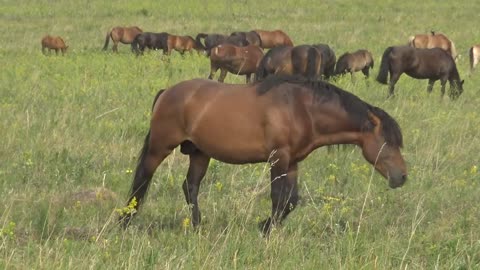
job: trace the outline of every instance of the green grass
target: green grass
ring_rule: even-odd
[[[140,5],[133,1],[122,1],[117,4],[97,0],[85,2],[56,1],[4,1],[0,8],[2,42],[0,48],[0,138],[0,269],[200,269],[480,269],[479,197],[480,191],[480,131],[480,71],[468,76],[467,50],[480,37],[480,29],[472,24],[478,15],[476,1],[405,1],[397,6],[395,1],[323,1],[313,4],[309,1],[152,1]],[[199,232],[195,232],[188,223],[190,214],[181,189],[189,161],[176,150],[158,169],[146,201],[131,227],[125,232],[115,225],[116,209],[124,206],[139,151],[148,128],[151,103],[157,90],[187,79],[208,76],[209,60],[202,56],[173,54],[168,61],[162,61],[158,51],[137,59],[126,45],[119,45],[120,54],[101,51],[107,30],[116,25],[137,25],[148,31],[195,35],[199,32],[227,33],[234,30],[265,29],[284,29],[296,44],[321,42],[331,44],[337,54],[361,48],[371,49],[376,61],[375,76],[382,52],[387,46],[406,43],[409,35],[435,30],[446,34],[454,41],[461,57],[457,65],[465,82],[463,95],[455,102],[439,98],[439,84],[428,96],[425,82],[404,76],[398,81],[395,99],[386,100],[387,89],[370,78],[368,87],[359,73],[354,83],[346,76],[335,83],[390,113],[402,127],[405,141],[404,156],[408,164],[409,180],[402,189],[390,190],[385,180],[368,165],[357,148],[351,147],[334,151],[319,148],[300,165],[301,204],[268,239],[261,237],[256,223],[267,216],[270,208],[268,167],[264,164],[237,166],[212,161],[199,196],[203,219]],[[63,36],[70,47],[65,57],[42,56],[39,39],[46,33]],[[228,74],[226,81],[240,83],[245,79]],[[93,197],[79,196],[90,190]]]

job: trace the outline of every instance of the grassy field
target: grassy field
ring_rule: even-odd
[[[393,269],[480,269],[480,157],[480,70],[469,76],[467,50],[473,44],[479,43],[480,29],[472,24],[478,17],[478,3],[474,1],[397,1],[257,1],[147,1],[140,5],[133,1],[119,1],[115,4],[105,1],[7,1],[0,6],[1,37],[0,56],[0,250],[0,269]],[[340,78],[335,84],[390,113],[402,127],[405,143],[403,154],[408,164],[409,180],[402,189],[390,190],[385,180],[365,161],[357,148],[349,147],[335,151],[319,149],[300,165],[301,203],[280,228],[276,228],[268,239],[261,237],[256,223],[269,214],[270,205],[268,165],[262,164],[236,166],[212,161],[199,195],[203,218],[199,232],[193,230],[189,222],[190,213],[181,189],[189,161],[177,150],[158,169],[146,201],[132,226],[124,232],[114,224],[118,209],[124,206],[132,180],[132,171],[148,128],[152,98],[158,90],[184,80],[209,75],[209,61],[205,56],[173,54],[168,61],[162,60],[158,51],[137,59],[126,45],[120,45],[118,54],[101,51],[107,30],[115,25],[137,25],[147,31],[194,35],[200,32],[228,33],[234,30],[282,29],[290,35],[295,43],[329,43],[340,56],[344,51],[366,48],[372,51],[376,64],[373,74],[377,73],[382,52],[387,46],[407,43],[409,35],[435,30],[446,34],[454,41],[461,56],[458,65],[466,90],[457,101],[439,100],[439,84],[429,96],[426,92],[427,82],[403,76],[397,84],[397,98],[386,100],[387,87],[370,79],[366,83],[359,74],[353,83],[349,77]],[[41,55],[40,38],[47,33],[63,36],[70,47],[65,57]],[[228,74],[226,82],[241,83],[245,79]]]

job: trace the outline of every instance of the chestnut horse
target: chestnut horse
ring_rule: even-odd
[[[175,50],[179,52],[183,55],[186,51],[193,52],[191,51],[195,50],[199,53],[201,53],[205,52],[205,48],[202,44],[198,42],[190,36],[181,36],[173,35],[169,34],[167,40],[167,50],[166,55],[170,55],[172,50]]]
[[[211,64],[211,71],[208,78],[211,80],[219,68],[221,72],[218,82],[223,82],[228,72],[239,75],[246,75],[246,83],[251,82],[251,74],[255,73],[259,63],[263,56],[263,51],[260,47],[253,45],[242,47],[240,47],[228,44],[221,44],[211,50],[210,60]]]
[[[308,81],[298,78],[284,78],[272,76],[264,81],[251,84],[236,85],[219,83],[211,80],[195,79],[181,82],[158,94],[158,99],[154,102],[149,132],[147,133],[135,172],[128,202],[134,209],[119,219],[126,227],[142,203],[156,169],[169,154],[179,145],[181,153],[189,156],[190,163],[186,179],[182,185],[187,204],[192,205],[192,223],[196,227],[201,221],[198,198],[200,184],[206,173],[211,158],[233,164],[240,164],[266,162],[270,162],[272,211],[270,217],[261,223],[261,228],[266,235],[274,225],[279,225],[296,206],[298,199],[298,164],[314,150],[325,145],[354,144],[361,148],[364,157],[381,175],[387,179],[391,188],[401,187],[407,179],[407,169],[400,150],[403,143],[401,130],[396,121],[384,111],[363,101],[356,96],[333,85],[320,81]]]
[[[470,71],[473,72],[473,71],[480,60],[480,44],[472,46],[469,50],[470,66]]]
[[[293,42],[287,34],[281,30],[268,31],[262,30],[254,30],[260,37],[262,48],[272,48],[274,47],[283,45],[288,46],[293,46]]]
[[[450,39],[444,35],[440,33],[436,33],[432,31],[431,34],[418,34],[414,36],[409,37],[409,46],[416,48],[440,48],[444,50],[451,55],[454,60],[457,60],[457,54],[454,43]]]
[[[347,73],[347,72],[351,74],[351,77],[353,80],[354,72],[361,71],[368,79],[369,75],[369,70],[374,68],[374,61],[372,55],[369,51],[364,49],[360,49],[352,53],[347,52],[340,56],[337,62],[335,71],[335,75],[342,75]]]
[[[259,65],[256,74],[256,79],[259,80],[266,78],[269,74],[284,75],[301,75],[311,79],[315,79],[323,73],[322,67],[322,54],[315,46],[307,45],[301,45],[296,47],[284,46],[278,46],[273,48],[269,51],[265,55]]]
[[[449,95],[451,99],[456,99],[463,93],[463,80],[461,81],[455,62],[451,56],[447,52],[440,48],[424,49],[418,49],[407,46],[398,46],[396,47],[388,47],[383,54],[379,73],[377,77],[377,81],[383,84],[387,84],[387,77],[390,72],[389,91],[389,97],[394,95],[394,86],[402,74],[405,73],[411,77],[418,79],[429,79],[427,90],[429,93],[433,90],[434,81],[441,80],[441,97],[443,97],[445,92],[445,85],[448,80],[450,84],[450,90]]]
[[[168,38],[169,34],[165,32],[157,33],[148,32],[144,32],[137,35],[131,43],[132,51],[138,55],[143,54],[145,48],[153,50],[157,50],[161,49],[163,52],[163,54],[167,54],[168,50]]]
[[[47,35],[42,38],[41,42],[42,48],[42,54],[46,54],[45,48],[46,50],[47,48],[50,53],[52,49],[56,51],[55,52],[58,56],[58,53],[59,49],[62,53],[63,56],[68,47],[65,43],[63,39],[59,36],[54,37],[49,35]]]
[[[119,52],[118,51],[117,47],[119,42],[123,43],[124,44],[131,44],[136,36],[144,31],[137,26],[127,27],[122,27],[118,26],[111,29],[111,31],[107,32],[105,43],[103,49],[103,50],[107,50],[110,38],[111,38],[114,44],[111,49],[115,52]]]

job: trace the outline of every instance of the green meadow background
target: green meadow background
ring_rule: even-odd
[[[471,45],[480,43],[478,1],[379,1],[317,1],[289,0],[283,1],[217,0],[143,1],[19,1],[3,0],[0,6],[0,203],[0,269],[480,269],[480,71],[469,74],[468,51]],[[148,129],[151,103],[156,92],[183,80],[209,76],[209,61],[205,56],[173,53],[167,60],[154,50],[137,59],[126,45],[119,45],[119,54],[101,51],[107,31],[117,25],[139,25],[143,30],[195,36],[199,32],[227,33],[255,29],[283,29],[296,44],[328,43],[338,55],[364,47],[373,53],[376,63],[372,75],[376,76],[382,52],[387,46],[406,44],[410,35],[433,30],[447,34],[454,42],[461,56],[457,64],[461,75],[465,80],[464,93],[458,100],[440,99],[438,82],[431,94],[426,93],[427,82],[403,76],[397,84],[396,98],[387,100],[387,87],[357,74],[353,82],[348,75],[337,80],[335,84],[384,109],[398,121],[403,130],[405,145],[403,153],[408,165],[409,179],[403,188],[391,190],[384,179],[364,160],[358,148],[318,149],[301,164],[299,179],[301,199],[299,207],[267,238],[262,238],[256,224],[270,213],[268,165],[262,164],[235,166],[212,161],[202,185],[199,197],[203,220],[198,232],[192,229],[181,186],[186,174],[188,159],[177,150],[157,170],[146,201],[130,228],[124,231],[115,224],[118,209],[124,207],[137,157]],[[43,56],[39,42],[44,34],[61,35],[69,46],[66,56]],[[244,78],[228,74],[226,82],[243,84]]]

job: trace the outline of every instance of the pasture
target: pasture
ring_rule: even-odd
[[[304,1],[147,1],[142,4],[131,1],[106,2],[101,1],[7,1],[1,5],[0,91],[0,269],[373,269],[480,269],[480,157],[480,74],[478,70],[469,76],[468,49],[480,41],[480,29],[471,23],[478,18],[477,1],[399,1]],[[127,45],[119,44],[119,54],[102,51],[107,31],[118,25],[136,25],[147,31],[194,36],[198,33],[245,31],[253,29],[281,29],[289,34],[295,44],[328,43],[338,55],[364,48],[372,52],[375,64],[368,81],[358,72],[353,82],[348,75],[336,80],[336,85],[385,110],[400,123],[404,137],[403,153],[409,170],[409,180],[402,188],[390,190],[387,183],[364,159],[359,148],[345,147],[315,150],[299,167],[300,203],[296,210],[267,239],[261,236],[256,224],[270,213],[269,167],[265,164],[236,166],[213,161],[200,188],[199,200],[203,219],[198,231],[193,230],[181,186],[187,173],[188,158],[176,150],[157,170],[145,202],[130,227],[124,231],[116,223],[118,212],[124,210],[138,155],[148,128],[152,101],[157,91],[187,79],[209,76],[210,62],[205,56],[194,54],[163,56],[157,51],[146,51],[144,56],[136,57]],[[406,44],[410,35],[432,30],[444,33],[455,42],[460,58],[457,64],[461,78],[465,79],[464,92],[456,101],[441,97],[438,81],[430,95],[426,92],[427,82],[402,75],[396,86],[395,98],[386,100],[388,87],[375,81],[382,52],[388,46]],[[45,34],[60,35],[69,46],[65,56],[43,56],[40,41]],[[228,74],[227,83],[244,83],[244,77]]]

